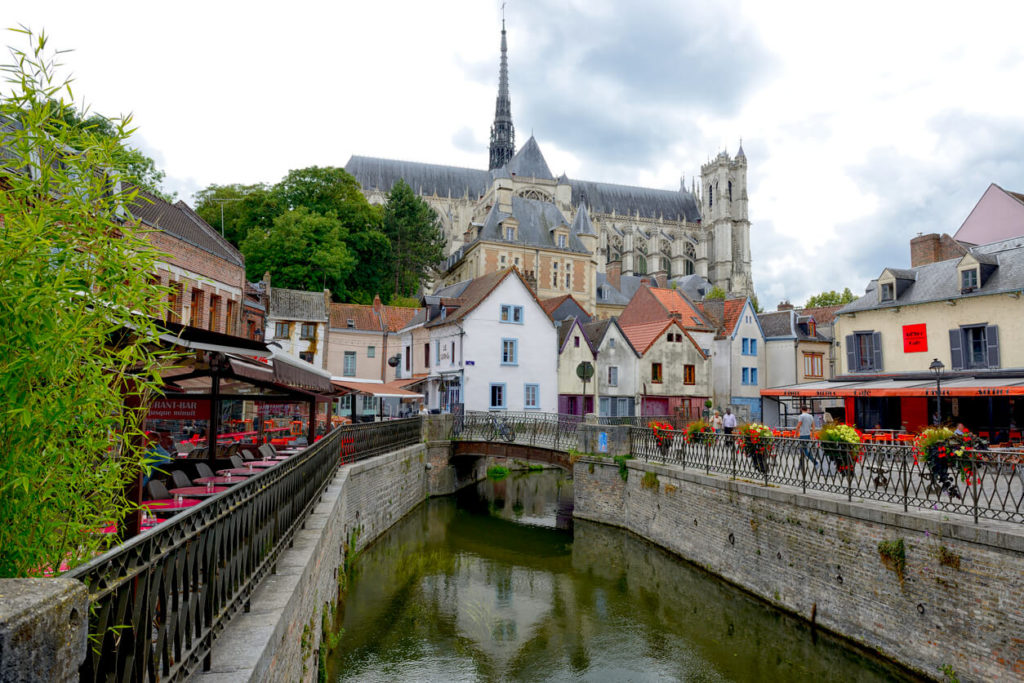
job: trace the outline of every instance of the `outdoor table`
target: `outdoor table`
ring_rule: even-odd
[[[231,486],[242,482],[246,480],[246,475],[240,475],[236,476],[232,472],[233,476],[231,478],[224,476],[220,476],[204,477],[193,480],[194,484],[201,484],[212,483],[216,485],[226,485]]]
[[[241,476],[252,476],[261,472],[261,470],[256,468],[249,468],[232,468],[217,470],[216,473],[219,477],[230,473],[234,476],[238,475]]]
[[[177,512],[190,507],[197,505],[203,501],[191,498],[184,498],[179,502],[172,498],[170,499],[162,499],[143,501],[142,506],[149,508],[152,512],[169,511]]]
[[[267,468],[275,466],[279,464],[278,460],[270,459],[266,459],[264,460],[257,460],[247,461],[244,463],[246,467],[263,468]]]
[[[170,494],[175,495],[189,496],[202,498],[218,494],[230,490],[226,487],[216,486],[212,487],[212,490],[208,490],[206,486],[191,486],[172,489],[168,490]]]
[[[98,533],[108,534],[112,534],[117,532],[117,524],[112,524],[98,530]],[[156,522],[148,524],[142,524],[139,531],[143,532],[147,531],[153,528],[161,522],[158,519]]]

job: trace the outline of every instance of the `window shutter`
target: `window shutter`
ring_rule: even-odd
[[[845,339],[846,343],[847,367],[847,372],[850,373],[858,371],[858,366],[856,354],[856,340],[855,335],[847,335]]]
[[[949,330],[949,334],[951,358],[952,370],[963,370],[964,364],[962,345],[962,331],[958,328]]]
[[[873,332],[872,337],[873,365],[873,370],[877,372],[883,370],[883,365],[881,341],[881,332]]]
[[[987,354],[988,368],[1000,368],[1000,361],[998,341],[998,326],[994,325],[990,325],[986,327]]]

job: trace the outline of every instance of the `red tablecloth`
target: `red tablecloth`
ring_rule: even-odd
[[[280,462],[273,459],[267,459],[265,460],[261,460],[245,461],[244,464],[247,467],[251,466],[257,468],[267,468],[275,466]]]
[[[197,505],[203,501],[197,499],[183,498],[180,503],[172,499],[164,499],[143,501],[142,506],[150,508],[152,510],[180,510]]]
[[[230,472],[232,475],[251,476],[258,474],[262,471],[260,468],[230,468],[215,471],[217,475],[222,476]]]
[[[239,475],[235,476],[233,472],[233,476],[229,478],[226,476],[218,476],[198,478],[194,480],[194,483],[201,484],[212,483],[216,485],[234,485],[245,481],[247,477],[244,475]]]
[[[227,491],[228,487],[213,486],[212,490],[208,490],[206,486],[193,486],[189,487],[185,487],[170,489],[169,493],[173,495],[191,496],[198,497],[206,497]]]
[[[112,524],[97,531],[100,533],[112,534],[117,532],[117,528],[116,524]],[[141,531],[144,532],[149,530],[155,527],[159,522],[158,520],[156,524],[145,524],[141,525]]]

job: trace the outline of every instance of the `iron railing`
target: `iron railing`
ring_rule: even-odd
[[[747,455],[737,435],[707,434],[701,442],[686,442],[682,431],[664,432],[660,435],[649,429],[631,428],[631,453],[636,458],[679,465],[701,471],[770,484],[800,487],[803,491],[812,490],[844,495],[848,499],[876,500],[902,505],[905,511],[912,507],[938,510],[981,518],[1024,523],[1024,463],[1019,456],[996,451],[977,451],[935,460],[935,465],[915,454],[911,446],[892,444],[858,444],[846,448],[832,446],[826,442],[788,438],[772,438],[762,452]]]
[[[348,462],[420,442],[421,417],[412,419],[338,428],[301,453],[164,522],[64,575],[85,582],[90,598],[89,651],[80,671],[81,680],[152,681],[184,680],[201,668],[208,668],[215,639],[235,612],[248,608],[249,598],[259,583],[273,568],[338,469],[343,446],[350,450]]]
[[[578,415],[548,413],[503,411],[485,412],[470,411],[453,419],[451,431],[449,437],[453,440],[489,441],[506,442],[565,451],[578,447],[577,429],[583,418]]]
[[[699,416],[689,415],[680,413],[673,415],[647,416],[624,416],[618,417],[602,416],[597,418],[598,424],[603,425],[628,425],[632,427],[649,427],[651,422],[657,422],[663,424],[668,424],[675,430],[685,429],[691,423],[699,419]]]

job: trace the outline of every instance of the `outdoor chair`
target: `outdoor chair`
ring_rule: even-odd
[[[253,456],[251,451],[247,449],[239,449],[238,454],[244,461],[248,461],[255,460]]]
[[[200,478],[212,477],[215,476],[214,473],[209,466],[205,463],[197,463],[196,468]]]
[[[191,487],[193,484],[187,475],[182,470],[176,470],[171,473],[171,477],[175,488],[180,488]]]
[[[261,455],[266,459],[270,459],[277,456],[277,452],[273,445],[268,443],[260,446],[258,450]]]
[[[239,446],[237,442],[230,444],[224,448],[222,453],[219,457],[230,458],[238,454]]]
[[[304,447],[308,445],[308,441],[307,441],[306,437],[299,436],[294,439],[291,444],[292,447]]]
[[[146,487],[150,499],[155,500],[163,500],[172,498],[164,483],[154,480],[152,480],[147,483]]]
[[[241,457],[237,455],[232,455],[230,459],[233,468],[244,468],[244,463]]]

